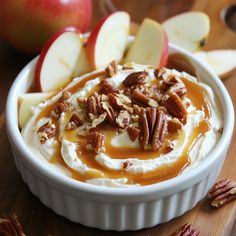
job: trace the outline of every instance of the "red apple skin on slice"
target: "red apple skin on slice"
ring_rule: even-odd
[[[124,59],[124,63],[134,62],[141,64],[148,64],[157,67],[163,67],[167,64],[168,56],[168,38],[162,26],[157,22],[151,19],[146,18],[142,23],[136,36],[134,40],[128,49],[126,55]]]
[[[35,76],[36,86],[39,91],[46,92],[57,90],[64,86],[71,79],[70,76],[72,76],[76,62],[79,56],[80,50],[82,46],[82,36],[79,29],[75,27],[67,27],[60,30],[53,35],[47,42],[43,48],[40,54],[35,70]],[[57,43],[60,45],[60,49],[65,51],[66,50],[68,51],[67,54],[70,53],[69,57],[72,57],[72,61],[68,62],[63,60],[65,59],[61,57],[57,45],[57,49],[52,47]],[[66,34],[73,34],[72,41],[73,49],[69,42],[66,44],[58,43]],[[55,67],[51,68],[47,64],[47,57],[51,54],[55,54],[54,59],[53,59],[55,63]],[[58,69],[61,69],[66,66],[68,70],[65,75],[60,78],[60,74],[56,75]],[[45,78],[45,73],[41,73],[47,69],[50,70],[54,70],[54,75],[47,78]]]
[[[95,27],[92,31],[88,39],[86,46],[86,50],[87,56],[93,69],[96,69],[104,67],[113,60],[120,61],[123,57],[130,29],[130,17],[127,12],[119,11],[114,13],[113,13],[106,17],[101,20]]]

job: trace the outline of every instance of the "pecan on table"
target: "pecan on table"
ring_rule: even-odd
[[[129,74],[123,82],[123,83],[126,87],[130,87],[134,85],[140,84],[144,84],[147,76],[148,76],[148,72],[146,71],[139,71],[141,72],[136,72]]]
[[[25,235],[22,228],[21,224],[20,224],[17,216],[15,215],[11,216],[13,217],[1,217],[0,220],[0,235],[5,236],[25,236]]]
[[[212,200],[211,203],[212,206],[218,208],[235,199],[236,199],[236,182],[235,182],[232,180],[228,179],[224,179],[214,184],[214,185],[207,196]]]
[[[104,136],[103,134],[98,132],[99,131],[93,131],[89,133],[87,137],[87,149],[93,150],[97,153],[98,153],[103,150],[104,146]]]
[[[200,233],[201,232],[192,225],[193,224],[187,223],[186,223],[170,235],[171,236],[198,236]]]

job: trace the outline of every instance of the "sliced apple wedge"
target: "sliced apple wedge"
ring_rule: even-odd
[[[27,93],[25,94],[21,94],[23,95],[19,96],[19,110],[18,115],[19,127],[22,128],[23,128],[31,116],[32,114],[31,107],[36,105],[52,96],[55,93]]]
[[[82,46],[81,49],[80,54],[77,60],[73,74],[73,77],[79,76],[81,75],[89,72],[92,71],[92,67],[88,59],[86,52],[85,46]]]
[[[121,11],[113,13],[99,22],[92,31],[89,37],[86,47],[88,57],[93,69],[101,68],[106,66],[113,60],[120,61],[123,57],[129,33],[130,27],[130,17],[128,13]]]
[[[224,79],[236,73],[236,50],[214,50],[212,51],[203,51],[194,53],[195,57],[197,58],[205,64],[209,66],[209,68],[213,71],[222,79]]]
[[[43,92],[54,91],[59,89],[69,82],[73,74],[81,49],[83,43],[82,40],[82,36],[78,28],[72,27],[64,28],[53,35],[45,45],[42,50],[36,66],[35,74],[36,84],[38,89]]]
[[[158,67],[162,67],[166,65],[168,57],[168,39],[164,30],[160,24],[153,20],[146,18],[142,23],[138,31],[135,39],[128,50],[124,60],[125,63],[130,62],[134,62],[142,64],[146,64],[153,65]]]
[[[188,13],[183,13],[170,18],[163,22],[162,25],[164,28],[167,34],[168,38],[170,42],[182,47],[192,52],[199,50],[201,47],[205,45],[207,37],[209,33],[210,27],[210,22],[209,17],[205,14],[201,12],[186,12]]]

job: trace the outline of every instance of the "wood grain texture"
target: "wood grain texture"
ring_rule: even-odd
[[[71,222],[57,215],[52,211],[46,207],[32,194],[24,183],[16,169],[13,159],[9,142],[6,135],[5,120],[5,107],[6,97],[10,87],[14,79],[22,67],[32,59],[16,52],[4,43],[0,42],[0,133],[0,169],[1,173],[0,184],[0,215],[4,214],[8,215],[14,212],[18,215],[20,220],[27,235],[56,235],[60,236],[69,235],[84,235],[88,236],[97,235],[121,235],[130,236],[134,235],[141,236],[168,235],[174,230],[184,223],[189,222],[201,229],[201,235],[219,236],[224,235],[230,235],[232,226],[235,219],[236,207],[236,202],[232,202],[220,209],[214,209],[210,207],[207,199],[203,199],[195,208],[181,216],[169,222],[155,227],[134,232],[129,231],[122,233],[92,229]],[[131,15],[133,21],[140,23],[144,17],[150,17],[161,22],[172,15],[192,9],[204,11],[210,15],[212,23],[212,29],[206,49],[225,48],[236,48],[236,34],[229,30],[224,24],[220,17],[221,9],[236,1],[234,0],[219,0],[215,1],[211,0],[153,0],[143,1],[131,0],[127,1],[113,0],[118,9],[127,10]],[[233,144],[236,140],[234,131],[233,139],[229,149],[225,163],[219,179],[229,177],[236,180],[235,164],[236,148]],[[231,95],[234,105],[236,104],[236,76],[232,76],[223,82]],[[103,16],[99,8],[100,1],[94,0],[94,15],[92,25]],[[236,233],[231,234],[236,236]]]

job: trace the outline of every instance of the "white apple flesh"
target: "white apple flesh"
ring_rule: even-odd
[[[71,80],[74,71],[79,57],[82,45],[82,36],[77,28],[69,27],[61,30],[52,36],[43,48],[37,63],[36,68],[35,74],[36,84],[39,91],[45,92],[58,90],[61,88]]]
[[[39,104],[40,102],[44,101],[53,95],[55,93],[27,93],[19,96],[19,108],[18,117],[19,127],[22,128],[23,128],[29,119],[32,115],[32,112],[31,107],[32,107]]]
[[[98,23],[92,31],[87,42],[86,47],[88,57],[93,68],[94,69],[102,68],[106,66],[113,60],[120,61],[123,57],[129,33],[130,27],[130,18],[129,14],[125,12],[120,11],[111,14]]]
[[[145,18],[142,23],[133,42],[130,46],[128,50],[124,59],[124,63],[131,62],[135,62],[141,64],[146,64],[161,67],[165,66],[167,62],[168,56],[168,39],[166,35],[164,30],[160,24],[153,20]]]
[[[215,50],[211,51],[202,51],[194,53],[195,57],[197,58],[206,65],[213,71],[222,79],[229,77],[235,73],[236,73],[236,50]]]
[[[162,25],[164,28],[167,34],[169,41],[192,52],[199,50],[201,47],[205,45],[207,37],[209,33],[210,27],[210,22],[209,17],[205,14],[201,12],[186,12],[188,13],[183,13],[170,18],[163,22]]]

